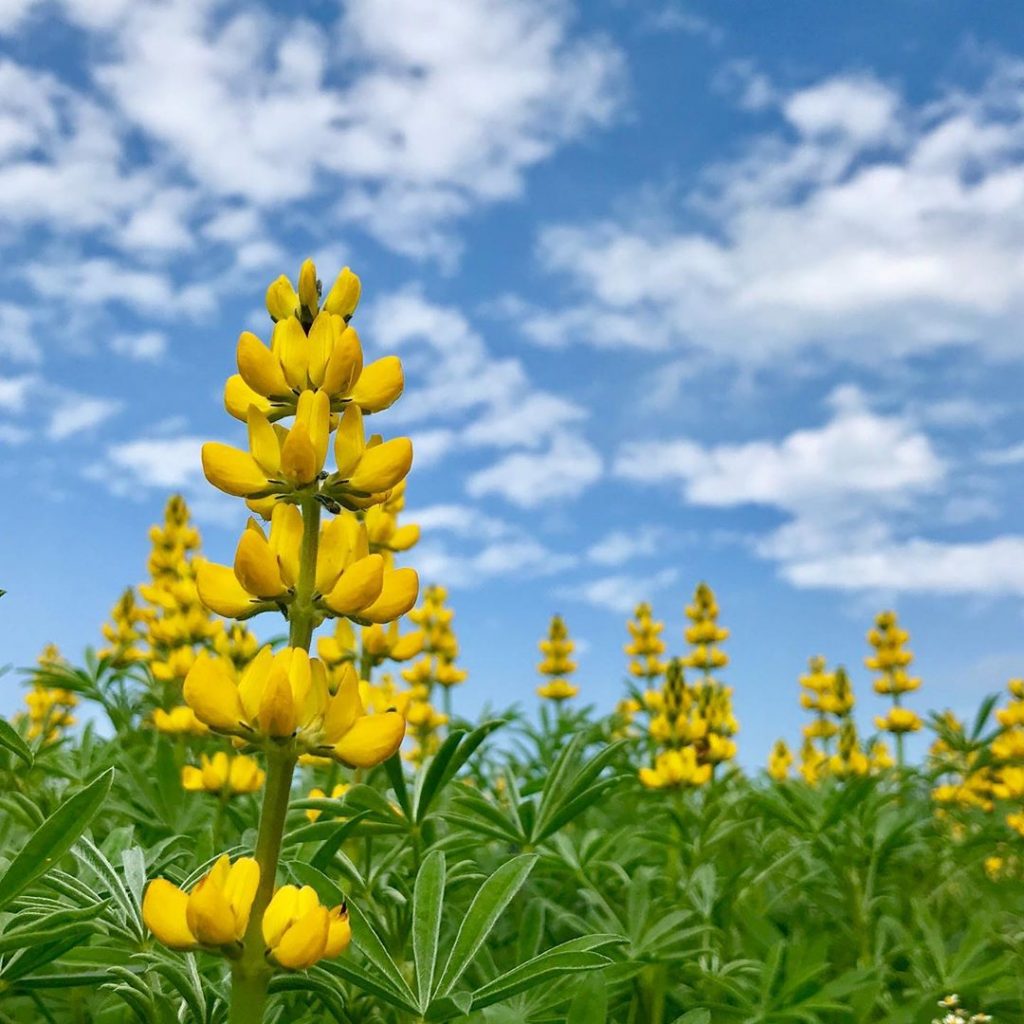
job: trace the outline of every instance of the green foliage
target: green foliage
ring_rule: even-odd
[[[1024,1015],[1024,895],[1013,835],[996,816],[977,811],[956,830],[933,813],[929,779],[913,772],[806,787],[801,781],[773,784],[732,771],[699,792],[646,791],[638,784],[639,742],[610,738],[610,724],[570,710],[528,727],[514,713],[454,728],[433,757],[413,772],[398,757],[354,780],[308,768],[295,795],[342,780],[354,782],[340,799],[293,799],[284,840],[279,880],[312,885],[327,904],[348,903],[354,939],[346,955],[272,980],[268,1021],[361,1024],[462,1021],[472,1024],[731,1024],[928,1024],[949,992],[1003,1024]],[[180,767],[222,742],[162,736],[143,723],[146,710],[129,681],[92,659],[83,670],[64,666],[55,681],[104,707],[113,733],[104,737],[88,726],[72,739],[28,745],[17,728],[0,728],[0,1021],[224,1024],[228,965],[210,954],[178,954],[154,943],[140,911],[147,880],[159,876],[192,885],[220,853],[245,854],[254,846],[257,798],[184,793]],[[1004,878],[989,878],[984,861],[994,853],[1004,858]],[[972,732],[984,734],[986,713]]]

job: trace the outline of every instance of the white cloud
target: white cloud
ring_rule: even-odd
[[[0,301],[0,356],[17,363],[36,364],[42,362],[42,352],[33,335],[31,314],[26,310],[13,304]]]
[[[379,298],[360,316],[359,327],[379,350],[399,352],[410,388],[388,416],[394,426],[423,424],[414,435],[417,466],[430,466],[451,452],[476,447],[507,449],[527,448],[538,454],[506,457],[470,477],[467,490],[472,496],[498,492],[518,504],[577,494],[600,474],[600,459],[587,442],[572,431],[587,418],[587,411],[575,402],[533,386],[523,365],[517,358],[495,358],[482,337],[458,309],[429,302],[418,288],[409,287]],[[532,498],[514,478],[519,474],[537,498]],[[439,425],[453,421],[458,427]]]
[[[25,428],[11,424],[0,422],[0,445],[4,445],[14,447],[25,443],[30,439],[31,433]]]
[[[0,378],[0,410],[12,413],[20,413],[24,411],[27,398],[32,390],[39,384],[41,378],[31,374],[27,374],[17,377]]]
[[[115,303],[164,316],[176,315],[195,318],[211,310],[215,304],[212,288],[206,285],[189,285],[179,287],[170,273],[156,270],[140,269],[107,258],[95,257],[56,264],[37,262],[28,265],[23,272],[37,292],[47,298],[73,300],[76,305],[93,307]]]
[[[554,437],[548,450],[537,453],[521,452],[505,456],[489,467],[471,474],[467,481],[466,490],[473,498],[495,493],[521,508],[537,508],[551,501],[576,498],[602,476],[603,466],[600,454],[584,439],[563,434]]]
[[[408,511],[407,516],[409,521],[418,523],[424,535],[435,532],[446,532],[460,537],[477,538],[485,540],[495,540],[508,537],[517,532],[512,525],[502,520],[484,513],[478,509],[468,505],[454,504],[438,504]]]
[[[418,571],[423,579],[440,581],[450,587],[473,587],[495,578],[526,578],[551,575],[571,567],[576,560],[571,556],[554,553],[535,539],[519,537],[492,541],[472,554],[459,553],[438,542],[423,542],[410,552],[409,561]]]
[[[798,587],[901,593],[931,593],[951,595],[1024,595],[1024,536],[1000,536],[985,541],[958,543],[942,543],[916,538],[901,542],[891,542],[865,550],[844,551],[838,548],[822,555],[793,560],[782,567],[782,576]]]
[[[983,90],[914,108],[884,84],[863,75],[837,76],[781,98],[782,128],[757,140],[741,160],[712,169],[681,211],[691,224],[697,216],[712,223],[708,230],[673,228],[674,211],[636,223],[611,219],[588,224],[550,226],[539,239],[539,257],[544,267],[565,277],[575,298],[564,310],[536,313],[525,322],[527,333],[550,344],[576,340],[594,344],[705,349],[717,357],[764,365],[802,349],[824,350],[844,360],[874,362],[955,343],[975,343],[994,355],[1018,356],[1019,325],[1024,315],[1024,265],[1018,246],[1024,231],[1024,62],[1000,64]]]
[[[144,438],[113,445],[107,449],[108,475],[124,474],[128,477],[123,482],[151,488],[178,489],[185,488],[202,478],[200,451],[206,439],[193,436],[179,436],[168,438]]]
[[[857,501],[900,501],[904,495],[933,489],[944,477],[946,468],[927,437],[902,417],[878,415],[867,408],[856,389],[843,388],[833,394],[834,417],[822,427],[796,431],[779,442],[763,441],[705,447],[688,439],[625,444],[615,461],[615,474],[629,480],[652,483],[675,480],[683,481],[687,500],[695,504],[724,507],[745,504],[769,505],[798,513],[814,507],[831,506]]]
[[[60,441],[82,432],[90,430],[104,422],[120,410],[122,404],[118,401],[97,398],[71,393],[66,393],[61,396],[56,407],[50,415],[46,430],[46,437],[52,441]]]
[[[309,195],[329,177],[341,187],[338,216],[359,222],[393,248],[415,255],[453,252],[445,226],[475,205],[519,195],[525,171],[592,127],[606,124],[619,108],[621,56],[605,38],[571,38],[567,6],[532,0],[448,0],[425,7],[414,0],[349,0],[336,30],[339,43],[312,22],[291,18],[288,23],[259,9],[246,9],[224,20],[210,1],[181,0],[159,5],[134,5],[123,14],[114,37],[115,54],[96,74],[123,115],[184,166],[193,180],[213,194],[239,197],[269,207]]]
[[[615,463],[615,473],[634,482],[655,485],[682,483],[684,499],[690,504],[722,509],[758,505],[777,510],[787,516],[783,524],[750,540],[754,553],[777,564],[781,577],[796,587],[849,591],[995,595],[1024,593],[1024,537],[1009,535],[970,541],[940,540],[919,535],[921,526],[945,526],[994,517],[997,511],[985,494],[953,495],[937,513],[934,504],[950,481],[949,468],[928,439],[909,418],[872,412],[857,392],[847,387],[832,395],[833,417],[820,427],[796,431],[780,440],[704,446],[688,439],[623,446]]]
[[[652,575],[642,576],[615,574],[599,578],[575,586],[559,588],[558,595],[590,604],[620,614],[632,612],[638,603],[650,600],[653,594],[672,585],[677,581],[679,574],[676,569],[666,568]]]
[[[607,534],[589,547],[586,553],[589,560],[597,564],[609,566],[622,565],[637,558],[655,554],[664,546],[665,532],[662,528],[653,526],[639,526],[629,531],[617,530]]]
[[[164,333],[157,331],[147,331],[136,334],[122,334],[114,335],[110,341],[110,346],[113,351],[136,361],[149,362],[157,362],[164,356],[167,346],[167,337]]]

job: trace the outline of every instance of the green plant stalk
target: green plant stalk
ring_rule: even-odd
[[[229,1024],[259,1024],[263,1022],[268,986],[273,971],[267,960],[262,931],[263,916],[273,896],[296,759],[292,744],[282,746],[270,745],[266,748],[267,770],[255,854],[260,870],[260,878],[243,941],[241,954],[232,964],[232,976]],[[313,603],[319,538],[320,504],[308,498],[300,504],[303,521],[299,574],[294,600],[289,611],[289,646],[308,651],[318,617]]]

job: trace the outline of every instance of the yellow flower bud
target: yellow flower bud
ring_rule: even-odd
[[[345,327],[335,335],[331,352],[325,367],[322,387],[332,396],[346,396],[358,380],[363,370],[363,353],[359,337],[354,327]],[[336,330],[338,325],[332,323]]]
[[[407,475],[411,467],[413,455],[412,443],[409,438],[400,437],[367,448],[363,454],[356,469],[348,479],[348,486],[357,491],[369,494],[377,494],[391,489]]]
[[[245,384],[256,393],[267,396],[280,396],[289,395],[291,390],[277,358],[267,346],[253,333],[246,331],[240,334],[236,352],[237,363],[240,375]]]
[[[275,326],[272,339],[272,350],[279,361],[288,384],[293,388],[302,389],[308,385],[308,371],[310,356],[310,345],[306,334],[299,320],[294,317],[278,321]]]
[[[273,320],[280,321],[291,317],[297,312],[299,304],[299,298],[287,276],[281,274],[268,288],[266,295],[266,309]]]
[[[404,387],[404,377],[401,363],[397,356],[385,356],[364,367],[351,393],[352,402],[360,406],[364,412],[372,413],[381,411],[389,407],[398,399]]]
[[[281,470],[285,478],[294,485],[299,487],[307,485],[313,481],[319,471],[317,463],[317,452],[305,423],[296,421],[288,432],[287,436],[281,448]]]
[[[244,422],[247,418],[249,407],[255,407],[265,414],[271,410],[271,404],[267,398],[256,392],[246,384],[240,374],[234,374],[228,378],[225,385],[224,398],[225,407],[229,414]]]
[[[339,615],[353,615],[372,604],[380,595],[383,587],[384,569],[383,558],[376,553],[357,560],[346,568],[331,591],[324,596],[324,602],[330,610]]]
[[[298,290],[300,302],[314,317],[318,310],[319,292],[316,269],[313,260],[307,258],[302,264],[300,269]]]
[[[287,589],[282,579],[277,558],[260,529],[254,524],[244,530],[237,546],[234,563],[234,573],[238,581],[248,593],[261,598],[274,598],[283,594]]]
[[[357,468],[365,450],[365,436],[362,410],[355,405],[349,405],[341,416],[335,438],[334,450],[338,476],[346,481]]]
[[[228,618],[243,618],[258,610],[254,598],[240,583],[231,568],[213,563],[202,562],[197,568],[196,583],[199,599],[210,611]]]
[[[202,652],[186,677],[183,690],[184,698],[199,720],[213,730],[228,733],[237,733],[247,716],[241,701],[238,688],[235,684],[231,666]]]
[[[359,277],[351,271],[349,267],[344,267],[336,278],[324,301],[323,308],[333,314],[346,318],[351,317],[357,307],[360,296],[361,286]]]
[[[347,765],[357,768],[368,768],[380,763],[394,754],[400,747],[405,735],[406,721],[396,710],[378,714],[360,716],[334,747],[334,755]]]
[[[374,623],[385,623],[397,619],[408,612],[416,602],[419,589],[418,575],[414,569],[405,567],[388,572],[384,575],[381,593],[373,603],[359,612],[359,618]]]
[[[240,497],[245,497],[265,489],[268,484],[267,478],[254,458],[249,453],[218,442],[208,442],[203,445],[201,454],[204,473],[208,481],[214,486],[228,494]]]

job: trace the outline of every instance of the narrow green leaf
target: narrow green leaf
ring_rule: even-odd
[[[31,766],[33,762],[33,755],[29,747],[13,727],[4,719],[0,718],[0,745],[13,753],[27,765]]]
[[[473,1006],[478,1009],[497,1003],[561,974],[593,970],[605,967],[613,963],[608,957],[592,952],[563,951],[556,947],[492,980],[473,994]]]
[[[676,1020],[673,1024],[711,1024],[711,1015],[709,1010],[701,1008],[688,1011]]]
[[[461,769],[490,733],[504,724],[504,720],[492,720],[484,723],[469,733],[458,730],[451,733],[434,756],[421,779],[416,779],[419,784],[414,806],[415,819],[417,823],[423,821],[436,797]]]
[[[111,898],[120,910],[124,921],[141,940],[145,934],[139,908],[128,887],[114,867],[99,848],[87,837],[83,836],[71,851],[75,857],[92,871],[104,884]]]
[[[71,849],[102,805],[109,792],[113,777],[113,768],[109,770],[64,802],[33,834],[23,848],[15,857],[0,880],[0,908],[4,907],[34,881],[46,872]]]
[[[318,847],[310,861],[313,867],[324,870],[328,867],[342,844],[353,832],[363,819],[369,815],[370,811],[362,811],[345,821],[337,825],[335,829]]]
[[[406,1001],[415,1009],[416,1000],[404,977],[385,947],[366,916],[356,903],[348,906],[354,943],[372,964],[398,997]]]
[[[323,961],[309,972],[314,975],[321,973],[327,975],[332,979],[341,979],[354,985],[358,988],[409,1014],[418,1014],[418,1009],[410,992],[408,999],[396,993],[390,985],[385,984],[376,972],[368,970],[348,957],[342,957],[335,960]]]
[[[521,855],[501,866],[483,883],[473,900],[462,923],[440,980],[436,988],[436,992],[440,997],[449,994],[470,963],[508,905],[525,882],[537,860],[536,855]]]
[[[384,762],[384,767],[398,803],[407,819],[412,820],[412,807],[403,769],[401,755],[397,753]]]
[[[423,862],[416,877],[413,897],[412,942],[419,1004],[422,1012],[429,1005],[435,971],[445,888],[446,866],[444,853],[438,850],[429,854]]]

